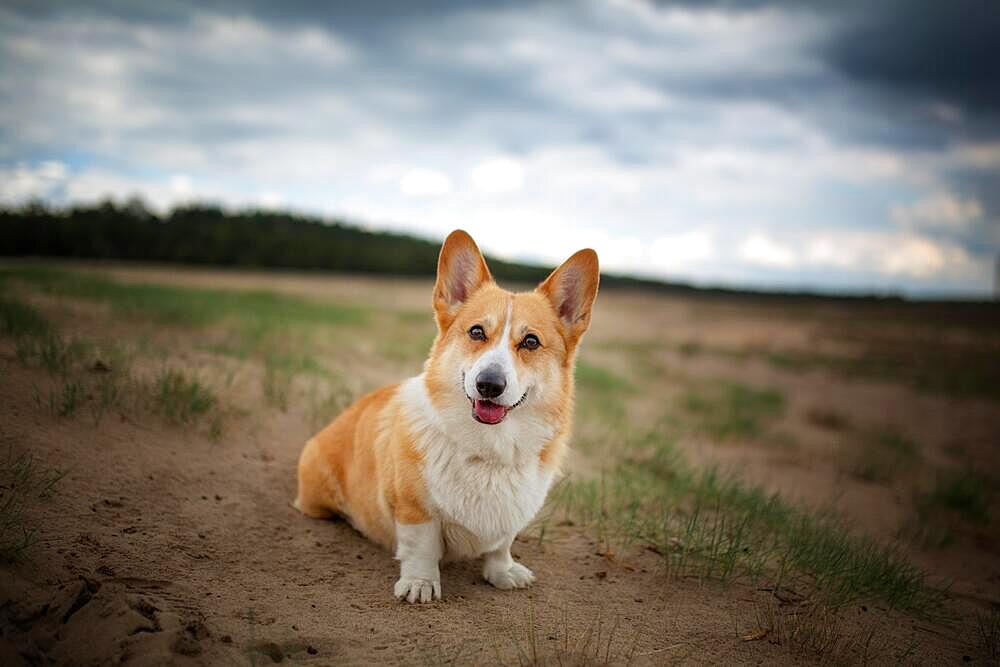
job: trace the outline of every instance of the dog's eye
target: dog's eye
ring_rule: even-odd
[[[481,325],[475,325],[469,329],[468,333],[470,338],[477,341],[485,341],[486,339],[485,331]]]
[[[529,350],[534,350],[540,347],[540,342],[538,338],[533,334],[527,334],[524,338],[519,345],[519,347]]]

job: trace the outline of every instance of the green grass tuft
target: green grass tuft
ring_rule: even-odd
[[[0,334],[17,338],[24,336],[36,337],[41,336],[49,332],[49,323],[35,308],[27,304],[7,296],[1,296],[0,301]]]
[[[696,341],[685,341],[678,346],[678,352],[684,357],[693,357],[699,355],[703,350],[703,345]]]
[[[714,469],[698,471],[687,466],[668,438],[653,432],[634,439],[628,447],[638,453],[599,479],[567,483],[553,491],[553,507],[578,523],[589,525],[603,541],[625,548],[638,542],[662,555],[672,575],[726,581],[741,577],[809,591],[833,606],[868,599],[879,599],[894,607],[914,611],[926,611],[939,600],[939,595],[925,586],[923,573],[896,551],[852,531],[836,516],[807,512],[758,487],[747,485]]]
[[[105,375],[97,381],[94,400],[91,404],[91,413],[95,427],[99,426],[106,414],[112,409],[120,406],[123,398],[123,374],[118,373]]]
[[[68,417],[72,416],[86,399],[86,393],[82,384],[76,380],[67,380],[62,386],[61,390],[57,393],[50,394],[50,410],[55,416],[62,417]]]
[[[46,369],[50,374],[66,376],[85,354],[87,350],[87,346],[79,340],[67,340],[57,333],[52,331],[48,331],[40,335],[34,336],[23,336],[17,340],[16,354],[20,362],[26,365],[36,365]]]
[[[37,540],[37,529],[28,525],[26,514],[30,504],[50,497],[56,485],[66,473],[41,467],[30,453],[15,454],[13,446],[9,446],[5,455],[0,461],[0,561],[15,562],[22,560],[27,550]]]
[[[694,418],[697,429],[720,441],[741,438],[753,438],[761,435],[769,421],[780,416],[785,410],[784,396],[776,390],[768,388],[759,388],[733,383],[727,383],[709,390],[689,390],[682,398],[683,406]]]
[[[248,327],[258,326],[267,329],[290,324],[335,325],[356,325],[366,322],[366,311],[359,307],[311,301],[260,290],[219,290],[151,284],[117,282],[105,277],[79,272],[72,272],[40,267],[3,270],[4,278],[19,280],[50,294],[87,299],[108,304],[119,314],[158,321],[164,323],[191,326],[203,326],[228,318],[235,318]]]
[[[626,411],[624,398],[635,392],[635,387],[629,381],[608,369],[579,359],[576,366],[575,376],[579,408],[579,412],[587,421],[596,419],[602,425],[615,427],[626,419]]]
[[[2,295],[0,299],[0,334],[14,338],[16,342],[16,356],[21,363],[38,365],[43,367],[53,374],[66,375],[84,351],[84,345],[75,341],[67,341],[54,331],[49,322],[33,307],[8,295]]]
[[[896,475],[911,468],[919,456],[919,449],[916,443],[904,435],[892,429],[881,429],[865,435],[861,443],[851,450],[845,465],[846,472],[864,481],[884,483],[890,482]]]
[[[741,350],[744,355],[763,359],[777,369],[797,372],[819,369],[825,369],[850,378],[862,378],[905,383],[925,393],[962,397],[977,396],[1000,400],[1000,364],[996,363],[996,343],[977,334],[960,343],[934,332],[917,332],[910,328],[899,330],[891,326],[878,326],[851,331],[834,331],[829,334],[833,339],[853,345],[856,349],[852,354],[846,355],[807,350],[775,350],[759,347],[748,347]],[[718,354],[733,354],[732,350],[714,349]]]
[[[393,330],[390,338],[381,337],[376,338],[379,355],[397,362],[419,363],[426,359],[436,338],[436,332],[424,322],[419,328],[407,327],[399,331]]]
[[[575,376],[577,387],[581,392],[589,392],[602,395],[618,393],[630,393],[634,391],[634,387],[629,381],[610,370],[582,360],[577,363]]]
[[[277,344],[273,344],[262,352],[263,362],[262,388],[266,403],[284,412],[288,410],[290,397],[295,378],[300,374],[309,374],[324,377],[330,376],[329,371],[317,362],[315,358],[303,353],[293,353],[277,350]]]
[[[174,369],[166,369],[157,376],[153,385],[153,406],[156,411],[173,421],[185,423],[190,422],[205,414],[216,405],[217,399],[211,390],[195,379],[190,378],[182,372]]]
[[[989,521],[992,496],[989,480],[971,470],[958,470],[940,474],[931,490],[918,494],[917,503],[918,511],[927,514],[939,510],[944,510],[958,515],[965,519],[981,523]]]

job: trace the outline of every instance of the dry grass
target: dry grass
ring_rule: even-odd
[[[989,664],[1000,664],[1000,610],[995,605],[988,613],[980,614],[977,619],[976,629],[979,648],[984,660]]]
[[[797,599],[794,592],[775,590],[771,598],[754,605],[752,615],[737,632],[741,641],[747,642],[764,641],[786,647],[791,653],[804,659],[818,659],[827,664],[899,664],[905,662],[914,650],[913,643],[901,648],[890,643],[883,630],[873,623],[860,633],[844,620],[844,611]],[[861,612],[874,614],[865,607]]]
[[[13,440],[5,436],[5,453],[0,460],[0,561],[15,562],[24,558],[27,551],[37,539],[39,528],[30,524],[26,515],[29,507],[49,497],[66,472],[41,467],[30,452],[17,452]]]
[[[503,624],[507,629],[505,636],[492,638],[490,643],[492,651],[489,661],[499,665],[515,665],[519,667],[551,666],[570,667],[594,667],[608,665],[630,665],[638,656],[638,648],[641,632],[637,627],[629,627],[620,617],[606,618],[599,609],[582,632],[574,632],[564,612],[558,623],[543,626],[537,617],[534,603],[528,605],[527,613],[507,618]]]

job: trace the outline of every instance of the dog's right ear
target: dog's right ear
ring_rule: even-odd
[[[494,281],[477,245],[468,233],[462,230],[455,230],[446,238],[439,256],[436,282],[433,303],[439,330],[443,332],[450,326],[459,308],[483,284]]]

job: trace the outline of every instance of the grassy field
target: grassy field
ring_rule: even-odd
[[[577,368],[578,406],[572,461],[537,521],[519,540],[520,555],[543,576],[525,596],[485,591],[461,568],[451,597],[417,646],[412,634],[426,612],[407,612],[386,599],[394,563],[341,524],[308,522],[289,510],[297,452],[306,438],[364,392],[417,373],[434,336],[428,281],[19,263],[0,267],[0,321],[6,457],[0,466],[0,554],[23,591],[50,594],[44,582],[84,579],[86,601],[102,596],[160,630],[129,636],[127,653],[259,661],[279,657],[440,663],[579,664],[730,661],[931,662],[956,658],[996,659],[996,611],[1000,596],[996,507],[1000,421],[1000,315],[997,308],[818,300],[814,302],[659,296],[624,290],[603,291]],[[7,618],[22,656],[58,658],[67,640],[35,641],[44,619],[14,605]],[[175,581],[195,565],[202,584],[169,591],[128,581]],[[322,628],[332,612],[349,621],[335,642]],[[328,596],[351,580],[367,602]],[[142,642],[154,635],[172,637],[161,646]],[[135,601],[155,599],[156,614]]]

